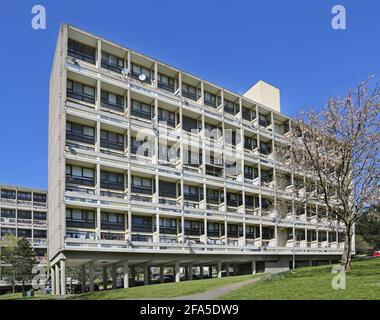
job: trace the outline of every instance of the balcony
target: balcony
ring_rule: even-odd
[[[169,92],[174,93],[175,89],[174,86],[164,82],[158,80],[157,83],[159,89],[162,89]]]
[[[71,219],[66,219],[66,227],[83,228],[91,228],[91,229],[95,228],[95,221],[91,220],[87,220]]]
[[[125,226],[123,221],[123,223],[115,222],[105,221],[101,221],[101,229],[108,230],[116,230],[121,231],[125,230]]]
[[[80,177],[78,176],[66,175],[66,183],[72,184],[76,184],[81,185],[94,187],[95,183],[95,180],[92,178]]]
[[[120,66],[116,64],[113,64],[108,61],[104,59],[102,59],[101,62],[101,67],[115,72],[117,73],[121,73],[123,69],[123,66]]]
[[[218,230],[208,230],[207,232],[207,236],[210,237],[220,237],[220,231]]]
[[[101,107],[113,110],[115,111],[124,112],[124,106],[123,104],[115,103],[117,102],[112,102],[106,99],[102,98],[101,99]]]
[[[160,226],[160,233],[165,234],[177,234],[177,228],[175,227],[170,227]]]
[[[100,147],[105,148],[112,149],[120,151],[124,151],[124,145],[123,143],[119,143],[112,141],[104,139],[100,139]]]
[[[93,64],[95,64],[95,48],[89,46],[85,44],[69,39],[68,42],[68,56]]]
[[[75,92],[68,90],[67,91],[67,97],[68,97],[85,102],[93,104],[95,104],[95,96],[89,94],[83,93]]]
[[[152,195],[153,193],[152,187],[148,187],[132,185],[131,187],[131,191],[132,193],[136,193]]]
[[[194,101],[197,101],[197,94],[186,90],[182,90],[182,96],[186,98],[190,99]]]
[[[137,110],[132,108],[131,111],[131,115],[134,116],[145,119],[150,120],[152,119],[152,115],[151,112],[145,112],[141,110]]]
[[[75,141],[88,144],[94,145],[95,141],[95,138],[93,137],[83,135],[76,133],[66,131],[66,139],[69,140]]]
[[[124,183],[119,183],[105,180],[101,180],[100,185],[101,188],[106,189],[110,189],[123,191],[124,189]]]
[[[201,230],[197,228],[185,228],[185,235],[195,236],[199,236],[200,234],[200,232]]]
[[[153,226],[151,225],[142,225],[132,224],[132,232],[137,232],[152,233],[153,231]]]

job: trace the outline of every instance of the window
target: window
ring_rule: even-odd
[[[182,116],[182,126],[184,130],[189,132],[196,131],[195,133],[199,132],[198,131],[198,122],[196,119],[192,119],[192,118],[186,116]]]
[[[90,186],[94,186],[94,170],[89,168],[84,168],[76,166],[68,165],[66,165],[66,182],[68,183],[72,183],[85,185]]]
[[[216,108],[216,95],[209,93],[211,92],[204,91],[204,104],[205,104],[212,107]]]
[[[69,39],[68,42],[68,55],[72,57],[77,58],[86,62],[88,62],[92,64],[95,64],[95,48],[71,39]]]
[[[222,202],[222,195],[220,191],[211,189],[207,189],[206,192],[207,202],[210,203],[218,204]]]
[[[67,80],[67,96],[71,98],[94,104],[95,102],[95,88],[87,85],[70,80]]]
[[[175,113],[161,108],[158,108],[158,120],[161,121],[166,122],[167,125],[173,127],[175,126]]]
[[[274,229],[263,227],[262,230],[262,239],[264,240],[268,240],[273,239],[274,235]]]
[[[177,187],[176,183],[172,182],[163,181],[159,181],[159,196],[172,198],[176,198],[177,196]]]
[[[268,143],[262,142],[260,140],[260,153],[264,155],[268,155],[270,152],[270,148]]]
[[[2,227],[1,230],[1,237],[10,236],[15,236],[16,234],[16,229],[12,228],[6,228]]]
[[[17,232],[17,237],[30,238],[32,237],[32,230],[30,229],[18,229]]]
[[[152,194],[153,192],[153,188],[152,179],[148,178],[145,178],[136,176],[132,176],[132,192],[148,194]]]
[[[151,233],[153,230],[152,218],[151,217],[139,216],[132,216],[132,232],[147,232]]]
[[[230,114],[234,115],[240,112],[240,108],[239,104],[233,102],[228,100],[224,100],[224,111]]]
[[[115,230],[123,230],[125,229],[124,214],[115,213],[103,212],[101,214],[101,227],[102,229]]]
[[[241,205],[242,203],[242,195],[238,194],[232,193],[227,192],[227,205],[230,206],[236,207]]]
[[[214,125],[207,123],[206,122],[204,127],[205,131],[205,136],[213,140],[218,139],[222,136],[222,134],[221,129]]]
[[[142,141],[137,139],[136,137],[131,137],[131,153],[133,154],[137,154],[138,152],[140,156],[144,156],[147,157],[152,155],[153,151],[153,141],[152,143],[147,140]],[[141,148],[141,149],[138,148],[142,147]]]
[[[242,117],[244,120],[251,121],[255,119],[256,117],[256,112],[248,108],[244,107],[242,107]]]
[[[42,203],[46,203],[47,196],[46,195],[46,194],[37,193],[33,193],[33,201],[36,202]]]
[[[110,70],[116,72],[121,73],[121,72],[124,67],[124,59],[120,58],[106,52],[102,51],[102,55],[101,64],[102,67]]]
[[[83,125],[77,123],[67,122],[66,125],[66,139],[81,142],[89,144],[94,144],[95,140],[95,132],[94,128]]]
[[[244,148],[248,150],[253,150],[257,148],[257,138],[255,137],[250,137],[244,136]]]
[[[124,149],[124,135],[104,130],[101,130],[101,134],[100,145],[101,147],[113,149],[121,151],[125,150]]]
[[[184,185],[184,199],[187,200],[200,201],[200,188],[196,186],[194,186]]]
[[[16,216],[16,211],[13,209],[1,209],[1,217],[4,218],[15,218]]]
[[[32,197],[31,192],[24,192],[18,191],[17,195],[17,199],[19,200],[26,201],[31,201],[32,199]]]
[[[135,100],[131,100],[131,106],[132,104],[131,113],[132,115],[147,119],[151,120],[152,118],[152,110],[151,106],[141,102]]]
[[[160,218],[159,224],[160,232],[161,233],[172,234],[176,234],[177,232],[177,223],[175,219],[165,218]]]
[[[200,222],[198,221],[190,221],[186,220],[184,221],[185,235],[195,235],[199,236],[202,231],[202,229],[200,226]]]
[[[158,87],[162,89],[170,92],[174,92],[175,88],[174,87],[174,79],[168,76],[158,73]]]
[[[1,192],[1,198],[6,199],[16,199],[16,191],[14,190],[2,189]]]
[[[267,116],[260,114],[259,115],[259,125],[262,126],[266,127],[270,125],[271,123],[269,119],[267,119]]]
[[[46,239],[47,237],[47,231],[45,230],[33,230],[33,234],[34,238],[41,238]]]
[[[69,227],[95,228],[95,213],[96,212],[87,210],[75,209],[66,208],[66,226]]]
[[[18,210],[17,214],[17,218],[20,219],[28,219],[28,220],[32,218],[32,215],[31,211],[23,210]]]
[[[47,217],[45,212],[33,212],[33,219],[36,220],[46,220]]]
[[[197,91],[196,87],[190,85],[185,83],[182,83],[182,96],[190,99],[195,101],[199,100],[197,98]]]
[[[111,172],[101,171],[101,178],[100,182],[101,184],[101,188],[105,188],[117,190],[124,190],[124,176],[123,174],[115,173]]]
[[[305,240],[305,231],[303,230],[295,230],[295,233],[296,241],[301,241]]]
[[[101,90],[101,103],[102,107],[112,109],[116,111],[120,111],[123,112],[124,110],[124,97],[120,95],[103,90]]]
[[[143,82],[151,83],[151,71],[148,69],[139,65],[132,63],[131,66],[132,71],[131,74],[132,78],[139,80],[139,76],[142,74],[143,74],[147,77],[146,78]]]

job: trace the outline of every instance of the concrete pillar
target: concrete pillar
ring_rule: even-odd
[[[203,266],[200,266],[200,278],[203,279]]]
[[[81,268],[81,292],[84,293],[86,289],[86,269],[85,265],[82,265]]]
[[[50,272],[51,288],[51,294],[54,295],[56,294],[55,289],[55,272],[54,267],[51,267]]]
[[[160,266],[160,278],[159,282],[163,282],[164,272],[164,267],[162,266]]]
[[[124,263],[124,288],[129,288],[129,268],[128,263],[126,260]]]
[[[187,266],[185,266],[183,267],[184,271],[184,277],[185,279],[189,279],[189,276],[188,273],[189,275],[188,270],[189,270]]]
[[[148,285],[149,283],[149,267],[148,265],[144,265],[143,269],[144,277],[144,285]]]
[[[103,290],[107,290],[108,280],[107,267],[105,266],[103,266]]]
[[[88,264],[89,270],[89,290],[90,292],[94,292],[94,266],[93,262],[91,262]]]
[[[212,278],[213,274],[212,265],[209,265],[208,269],[209,267],[209,278]]]
[[[176,262],[174,269],[175,278],[175,282],[180,282],[180,266],[179,262]]]
[[[131,286],[135,286],[136,270],[134,265],[132,268],[131,266]]]
[[[256,261],[252,261],[251,264],[251,266],[252,274],[256,274]]]
[[[309,266],[312,267],[313,265],[311,258],[309,261]]]
[[[55,267],[55,293],[56,295],[60,295],[60,283],[59,279],[60,273],[58,264],[56,264]]]
[[[112,288],[115,289],[117,288],[117,270],[116,266],[112,266]]]
[[[61,295],[66,295],[66,260],[62,259],[60,262],[60,266],[61,272],[60,272],[61,290]]]
[[[191,263],[188,268],[189,268],[188,277],[189,280],[193,280],[193,266]]]
[[[226,264],[226,276],[230,276],[230,264]]]
[[[217,264],[217,277],[220,278],[222,277],[222,264],[220,260]]]

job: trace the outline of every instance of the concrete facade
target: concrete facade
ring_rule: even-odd
[[[150,271],[152,267],[172,268],[174,281],[180,281],[184,269],[188,278],[207,274],[219,277],[245,270],[242,265],[249,265],[247,272],[276,271],[288,269],[292,260],[329,260],[339,257],[343,248],[342,226],[338,224],[332,230],[322,203],[301,207],[297,202],[297,193],[310,192],[295,182],[307,179],[304,173],[294,173],[279,161],[276,150],[286,143],[291,127],[291,120],[280,113],[279,90],[261,82],[245,95],[241,96],[187,73],[124,47],[68,25],[61,25],[50,81],[49,120],[49,257],[54,277],[62,279],[66,266],[76,266],[89,271],[89,290],[94,290],[94,268],[112,269],[114,288],[120,275],[126,287],[135,282],[135,268],[142,268],[145,285],[154,277]],[[56,280],[56,292],[64,293],[64,281]],[[250,100],[258,89],[263,101]]]

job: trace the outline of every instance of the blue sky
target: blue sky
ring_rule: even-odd
[[[283,113],[292,116],[304,108],[318,108],[332,95],[340,95],[371,74],[378,74],[380,66],[380,22],[378,18],[380,10],[380,2],[376,0],[347,1],[341,0],[289,0],[285,1],[271,0],[232,1],[202,0],[182,1],[176,0],[102,1],[68,0],[62,1],[0,0],[0,30],[2,46],[0,52],[0,138],[0,183],[15,184],[47,188],[48,91],[50,71],[59,24],[63,22],[69,23],[158,59],[238,93],[243,93],[260,78],[281,89],[281,105]],[[336,4],[344,4],[347,14],[347,30],[337,31],[331,28],[331,8]],[[31,7],[36,4],[44,5],[47,12],[47,29],[35,31],[31,27]],[[234,64],[226,64],[231,58]]]

